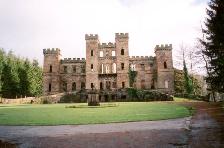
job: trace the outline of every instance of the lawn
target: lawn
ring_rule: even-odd
[[[89,124],[102,123],[121,122],[138,121],[159,120],[184,117],[190,116],[190,112],[187,108],[172,103],[158,102],[134,102],[130,103],[117,103],[116,107],[89,108],[68,108],[65,106],[72,105],[78,105],[76,104],[59,104],[37,105],[0,105],[0,125],[57,125],[80,124]],[[77,104],[83,106],[84,104]]]

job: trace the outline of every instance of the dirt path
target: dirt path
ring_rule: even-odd
[[[101,148],[110,147],[163,147],[167,148],[178,147],[201,147],[205,148],[220,147],[224,147],[224,110],[221,105],[216,103],[195,102],[193,103],[180,103],[183,105],[190,106],[196,108],[197,110],[196,114],[189,121],[189,118],[176,119],[170,120],[138,122],[120,123],[73,126],[39,126],[35,127],[31,126],[0,126],[0,139],[14,143],[17,143],[18,147],[52,148],[56,148],[91,147]]]

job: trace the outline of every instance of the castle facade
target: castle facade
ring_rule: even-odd
[[[157,45],[154,49],[156,57],[148,56],[129,56],[129,33],[115,33],[115,43],[100,43],[98,35],[85,35],[86,45],[86,58],[69,58],[61,59],[60,49],[43,49],[44,58],[43,71],[43,87],[44,95],[49,95],[64,92],[69,92],[94,89],[104,91],[114,91],[130,87],[132,87],[139,89],[153,89],[168,93],[173,93],[174,89],[174,72],[172,54],[172,45]],[[136,76],[133,83],[130,85],[130,71],[136,71]]]

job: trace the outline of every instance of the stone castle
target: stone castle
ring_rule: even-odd
[[[95,90],[113,92],[111,91],[121,90],[125,88],[132,87],[139,89],[153,89],[172,94],[174,90],[174,72],[172,56],[172,45],[158,45],[154,48],[156,57],[148,56],[129,56],[129,33],[115,33],[115,43],[100,43],[99,38],[97,34],[93,35],[85,35],[86,45],[86,58],[69,58],[61,59],[60,49],[43,49],[44,58],[43,73],[44,96],[64,92],[69,92],[94,89]],[[134,83],[130,87],[129,80],[129,70],[137,72]]]

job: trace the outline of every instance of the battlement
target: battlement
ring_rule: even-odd
[[[129,38],[129,34],[127,33],[115,33],[115,38]]]
[[[158,50],[172,50],[172,44],[168,44],[170,45],[166,44],[165,45],[163,44],[159,45],[156,45],[155,50],[155,51]]]
[[[48,48],[47,49],[43,49],[43,54],[60,54],[60,49],[58,48],[50,48],[52,49]]]
[[[85,58],[65,58],[61,60],[61,63],[76,63],[85,62]]]
[[[105,48],[115,48],[115,43],[114,43],[108,42],[110,43],[105,43],[99,44],[99,48],[102,48],[100,49]]]
[[[151,56],[131,56],[130,55],[129,60],[153,60],[155,58]]]
[[[85,34],[85,40],[98,40],[98,34]]]

